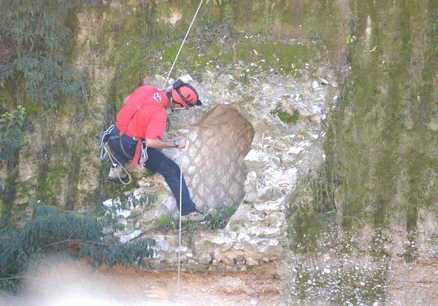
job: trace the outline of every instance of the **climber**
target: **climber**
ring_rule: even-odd
[[[175,81],[172,86],[165,90],[149,85],[146,81],[126,98],[123,105],[116,118],[116,124],[109,133],[106,143],[115,159],[113,159],[109,175],[109,179],[113,180],[126,179],[128,173],[125,167],[129,161],[134,167],[139,165],[162,175],[173,193],[177,203],[180,203],[180,170],[177,164],[162,153],[160,149],[167,148],[173,148],[182,149],[186,147],[187,141],[185,137],[180,137],[170,140],[163,139],[166,130],[167,120],[167,114],[166,109],[188,109],[196,105],[202,105],[197,92],[192,86],[180,80]],[[191,198],[184,178],[182,178],[181,203],[182,209],[180,214],[189,220],[200,220],[204,217],[198,210]]]

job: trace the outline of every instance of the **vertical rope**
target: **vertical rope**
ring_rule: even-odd
[[[182,176],[183,178],[182,169],[182,153],[181,156],[179,163],[180,176],[179,195],[179,221],[178,242],[178,254],[177,259],[178,263],[177,272],[177,288],[178,292],[180,291],[180,287],[181,269],[181,254],[182,234],[182,204]]]
[[[182,163],[182,154],[179,163],[180,176],[179,201],[179,224],[178,237],[177,260],[177,289],[179,293],[180,288],[181,270],[181,255],[182,233],[182,212],[181,214],[182,208],[182,179],[183,175],[181,161]],[[186,41],[203,3],[203,0],[200,0],[199,4],[190,24],[183,40],[178,50],[174,60],[166,78],[165,86],[167,86],[172,72],[183,47]]]
[[[166,80],[165,86],[167,86],[168,82],[169,82],[170,76],[173,70],[177,60],[184,45],[187,39],[195,20],[201,7],[203,3],[203,0],[201,0],[195,13],[190,24],[188,29],[182,42],[179,48],[175,58],[169,71],[167,75]]]
[[[181,277],[181,260],[182,238],[182,194],[183,172],[182,168],[183,152],[180,153],[179,162],[180,177],[179,186],[179,222],[178,239],[177,260],[178,264],[177,271],[177,288],[178,292],[180,291]],[[186,147],[182,150],[187,151],[189,146],[189,142],[187,140],[185,146]]]

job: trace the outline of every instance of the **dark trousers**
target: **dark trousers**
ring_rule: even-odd
[[[148,158],[144,166],[151,171],[155,173],[156,172],[162,175],[170,188],[176,200],[178,209],[180,204],[180,170],[177,164],[162,153],[160,150],[152,148],[147,148]],[[136,146],[136,141],[132,140],[132,138],[127,136],[119,136],[117,129],[114,129],[110,136],[108,143],[114,155],[121,164],[125,165],[133,158]],[[181,194],[182,202],[182,209],[181,214],[186,215],[192,212],[196,211],[196,205],[192,200],[189,193],[184,177],[182,179],[182,190]]]
[[[116,158],[122,165],[126,165],[134,156],[137,142],[130,137],[125,135],[120,136],[118,129],[114,128],[109,136],[108,140],[108,144],[112,152]],[[115,167],[118,165],[113,165],[111,166]]]
[[[153,172],[156,172],[162,175],[170,188],[176,200],[178,209],[180,204],[180,170],[177,164],[161,152],[160,150],[152,148],[148,148],[147,151],[148,155],[148,159],[145,164],[145,167]],[[197,210],[195,204],[192,200],[189,193],[184,177],[182,179],[181,197],[182,199],[182,207],[181,214],[186,215]]]

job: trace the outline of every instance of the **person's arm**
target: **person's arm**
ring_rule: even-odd
[[[144,137],[147,148],[148,147],[159,149],[168,148],[185,148],[187,142],[185,137],[179,137],[169,140],[162,140],[166,129],[167,117],[165,110],[160,108],[154,112],[152,117],[151,117],[145,132],[145,136]]]
[[[153,139],[146,138],[145,143],[146,141],[146,146],[149,147],[160,149],[167,148],[184,148],[186,145],[186,140],[184,137],[181,137],[170,140],[161,140],[157,138]]]

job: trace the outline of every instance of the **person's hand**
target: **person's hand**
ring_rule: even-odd
[[[185,148],[187,144],[187,140],[186,137],[182,136],[178,136],[180,137],[175,138],[173,141],[177,148],[182,149],[184,149]]]

